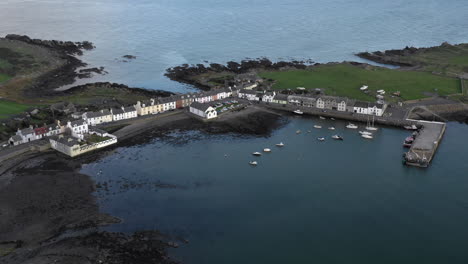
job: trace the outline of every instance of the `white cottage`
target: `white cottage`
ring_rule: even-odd
[[[85,134],[89,132],[88,123],[84,120],[76,120],[74,121],[68,121],[66,126],[72,133],[73,134]]]
[[[274,92],[268,92],[264,93],[262,97],[262,101],[266,102],[271,103],[273,102],[274,96],[277,94]]]
[[[93,126],[105,123],[111,122],[113,121],[112,114],[110,111],[105,109],[106,110],[102,110],[95,112],[85,112],[82,116],[83,119],[86,120],[87,124]]]
[[[206,119],[210,119],[218,117],[217,116],[217,112],[213,107],[208,104],[204,104],[197,102],[193,102],[190,106],[190,112]]]
[[[129,119],[137,117],[137,111],[135,107],[133,106],[127,107],[123,107],[123,106],[119,109],[111,109],[112,117],[113,121],[117,121],[122,120]]]
[[[239,98],[246,99],[250,101],[258,101],[260,100],[260,96],[259,98],[257,91],[251,90],[241,89],[243,90],[239,90],[238,95]]]

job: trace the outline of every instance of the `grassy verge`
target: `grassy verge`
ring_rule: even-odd
[[[12,78],[11,77],[11,76],[5,74],[1,74],[0,72],[0,84]]]
[[[368,101],[374,101],[375,98],[358,90],[363,85],[368,85],[370,91],[374,92],[381,89],[386,90],[388,100],[390,94],[397,91],[401,91],[401,97],[405,100],[411,100],[418,99],[430,96],[429,93],[436,93],[440,95],[447,95],[460,93],[461,89],[459,79],[434,75],[428,72],[406,71],[395,70],[377,67],[361,67],[343,63],[344,64],[324,65],[316,67],[311,70],[296,70],[276,72],[264,72],[259,74],[261,77],[275,80],[273,88],[279,90],[300,87],[304,87],[309,89],[320,88],[325,89],[325,93],[329,95],[340,96],[345,96],[351,98]]]
[[[27,110],[34,107],[34,105],[22,104],[17,103],[12,101],[0,100],[0,118],[5,118],[11,115],[19,114],[26,111]]]

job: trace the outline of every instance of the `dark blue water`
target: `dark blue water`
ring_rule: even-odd
[[[349,60],[360,60],[352,54],[362,51],[401,48],[408,45],[419,46],[434,46],[446,41],[454,43],[468,42],[466,31],[468,27],[468,6],[465,0],[293,0],[289,1],[275,0],[82,0],[45,0],[37,1],[15,0],[1,0],[0,5],[0,35],[11,33],[26,34],[36,38],[72,40],[88,40],[96,43],[97,49],[85,54],[84,60],[94,66],[105,66],[111,74],[84,81],[108,81],[119,82],[133,86],[174,91],[187,91],[188,87],[168,80],[163,75],[166,68],[185,63],[222,62],[264,56],[274,59],[311,59],[322,62]],[[128,63],[118,62],[125,53],[138,56],[137,60]]]
[[[307,119],[296,119],[267,138],[205,135],[198,132],[176,133],[169,139],[160,139],[143,146],[118,149],[116,153],[101,161],[84,166],[83,172],[90,174],[98,181],[111,181],[110,192],[98,191],[103,210],[124,219],[124,223],[110,227],[110,230],[130,232],[136,230],[157,228],[173,236],[189,239],[189,243],[171,253],[185,263],[466,263],[468,256],[466,249],[468,241],[468,195],[468,164],[465,159],[468,142],[459,140],[468,132],[468,126],[452,123],[448,125],[447,133],[430,168],[426,169],[407,168],[401,164],[402,142],[409,132],[390,128],[382,128],[373,140],[363,140],[355,130],[344,129],[345,123]],[[344,142],[329,140],[318,142],[316,137],[333,135],[331,131],[311,128],[317,123],[337,126],[335,133],[345,136]],[[261,156],[257,167],[250,167],[247,162],[254,159],[250,154],[266,147],[271,147],[274,152]],[[160,183],[175,185],[179,188],[154,188],[149,186]],[[287,145],[279,150],[273,145],[282,141]],[[121,187],[133,183],[138,184],[128,189]],[[303,131],[299,136],[294,132],[299,129]]]

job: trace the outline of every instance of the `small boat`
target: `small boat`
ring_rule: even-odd
[[[384,90],[378,90],[377,93],[382,94],[382,95],[386,93],[385,92]]]
[[[254,166],[258,165],[257,161],[250,161],[249,164],[253,166]]]
[[[369,119],[368,122],[368,123],[366,127],[364,128],[367,130],[373,131],[377,131],[379,129],[375,127],[374,124],[375,120],[375,116],[373,116],[372,123],[371,123]]]
[[[298,110],[293,111],[293,113],[300,115],[304,114],[303,113],[302,111],[298,109]]]
[[[314,128],[319,129],[321,129],[323,127],[319,125],[314,125]]]
[[[327,129],[331,130],[335,130],[335,127],[330,127]]]
[[[417,130],[417,126],[413,124],[414,125],[408,126],[404,126],[405,129],[410,130]]]
[[[343,140],[343,137],[342,137],[338,135],[334,135],[333,134],[332,139],[339,140]]]
[[[301,132],[301,130],[297,130],[296,133],[296,134],[300,134]]]
[[[332,118],[329,119],[334,120],[336,119],[332,117]]]
[[[264,148],[263,151],[268,153],[272,151],[271,150],[270,148]]]
[[[322,141],[326,140],[325,139],[324,137],[320,137],[318,138],[317,139],[317,140]]]
[[[325,120],[326,118],[322,116],[319,116],[320,119]]]
[[[313,131],[309,130],[308,129],[307,133],[311,133]]]
[[[368,86],[364,85],[359,89],[362,91],[364,91],[368,89]]]
[[[372,135],[372,133],[367,131],[360,131],[358,132],[362,135]]]
[[[259,152],[255,152],[253,153],[252,154],[252,155],[256,156],[260,156],[263,155]]]
[[[373,136],[369,135],[362,135],[360,136],[366,139],[373,139]]]
[[[357,125],[350,123],[345,127],[347,128],[352,129],[356,129],[359,127]]]
[[[414,137],[410,136],[406,138],[405,141],[407,143],[412,143],[414,141]]]
[[[276,144],[277,147],[283,147],[286,145],[282,142],[278,143],[280,144]]]
[[[404,142],[403,145],[403,147],[408,148],[410,148],[412,145],[413,144]]]

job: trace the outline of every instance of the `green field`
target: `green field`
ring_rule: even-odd
[[[21,104],[9,101],[1,100],[0,101],[0,118],[4,118],[9,116],[10,115],[18,114],[23,112],[33,107],[34,106],[23,104]]]
[[[261,77],[276,80],[273,89],[279,90],[300,87],[304,87],[309,89],[318,88],[324,88],[327,95],[342,96],[362,100],[371,101],[375,101],[375,97],[366,94],[358,89],[363,85],[368,85],[371,93],[381,89],[386,91],[388,100],[391,92],[401,91],[401,97],[405,100],[413,100],[428,97],[432,94],[447,95],[461,93],[460,81],[458,79],[434,75],[428,72],[406,71],[393,70],[385,68],[375,67],[370,67],[364,68],[343,63],[341,64],[317,66],[311,70],[298,70],[275,72],[264,72],[259,74]]]
[[[5,74],[1,74],[0,72],[0,83],[4,82],[10,79],[12,77],[10,76]]]

